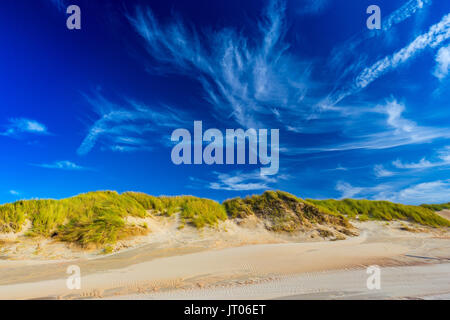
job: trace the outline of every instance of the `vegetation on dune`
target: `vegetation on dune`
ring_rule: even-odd
[[[296,197],[288,193],[280,191],[267,191],[260,195],[249,196],[243,199],[237,198],[226,200],[223,204],[228,214],[232,218],[244,218],[253,215],[268,222],[267,229],[274,231],[279,231],[292,232],[297,231],[303,227],[311,227],[311,225],[316,223],[347,227],[351,226],[347,219],[341,214],[332,212],[324,208],[321,208],[309,202]]]
[[[255,216],[263,220],[269,230],[276,231],[293,232],[310,227],[314,224],[328,225],[342,231],[351,226],[347,218],[357,218],[362,222],[370,219],[383,220],[407,220],[434,227],[443,226],[450,226],[450,222],[433,212],[450,208],[450,204],[413,206],[397,204],[385,201],[354,200],[350,199],[340,200],[304,200],[285,192],[277,191],[267,191],[260,195],[251,196],[227,200],[222,204],[209,199],[203,199],[191,196],[153,196],[142,193],[128,192],[121,194],[111,191],[92,192],[61,200],[25,200],[0,206],[0,233],[21,232],[26,221],[30,220],[31,228],[25,233],[29,236],[51,237],[58,240],[77,243],[83,246],[96,245],[108,246],[129,236],[147,234],[150,230],[146,224],[138,225],[127,223],[125,217],[133,217],[144,218],[150,215],[160,215],[171,216],[177,213],[181,219],[180,230],[188,223],[198,228],[214,226],[228,218],[234,219]]]
[[[222,205],[212,200],[187,196],[173,197],[155,197],[141,193],[127,192],[120,195],[116,192],[108,191],[100,191],[83,194],[70,198],[59,200],[25,200],[0,206],[0,232],[21,232],[27,218],[31,223],[31,229],[27,231],[27,235],[50,237],[64,241],[77,243],[83,246],[87,246],[91,244],[102,245],[114,243],[118,240],[134,235],[146,234],[149,230],[146,225],[139,226],[126,224],[124,218],[130,216],[144,218],[148,215],[148,210],[169,216],[178,211],[183,223],[191,223],[199,228],[217,225],[219,220],[225,220],[227,216]]]
[[[223,206],[216,202],[212,200],[206,199],[198,199],[194,199],[190,199],[183,204],[181,214],[182,220],[190,222],[198,228],[202,228],[208,225],[216,225],[219,221],[223,221],[227,219],[227,215],[225,210]]]
[[[404,220],[416,222],[421,224],[435,227],[444,226],[450,226],[450,222],[436,214],[434,211],[427,207],[421,206],[404,205],[385,201],[357,200],[352,199],[336,200],[307,200],[310,202],[321,208],[325,208],[332,212],[342,214],[350,218],[354,218],[358,217],[361,221],[365,221],[369,219],[380,220],[385,220],[389,221],[394,220]]]
[[[423,204],[420,206],[434,211],[450,210],[450,201],[449,203],[439,204]]]
[[[58,230],[55,234],[62,241],[78,243],[84,247],[88,246],[91,244],[98,244],[102,245],[107,244],[112,244],[119,240],[124,239],[130,236],[145,235],[149,230],[145,225],[141,226],[133,225],[127,225],[121,216],[116,213],[112,208],[104,208],[94,207],[93,210],[98,211],[93,218],[89,218],[85,217],[72,219],[69,223],[60,226]]]
[[[122,238],[131,233],[143,233],[137,227],[127,226],[123,218],[129,216],[144,217],[148,214],[142,206],[131,198],[110,191],[92,192],[61,200],[26,200],[0,206],[0,232],[20,232],[27,218],[31,223],[31,228],[27,234],[33,236],[55,237],[64,241],[72,241],[84,245],[91,243],[101,244],[110,243]]]
[[[183,222],[191,223],[198,228],[202,228],[206,226],[215,226],[220,221],[227,220],[227,215],[222,205],[215,201],[208,199],[204,199],[191,196],[175,196],[171,197],[165,196],[155,197],[142,193],[128,192],[123,194],[134,199],[142,205],[147,210],[149,210],[169,216],[179,212]]]

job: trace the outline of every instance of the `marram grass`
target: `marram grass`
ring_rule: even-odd
[[[421,205],[422,207],[430,209],[434,211],[450,210],[450,201],[449,203],[439,204],[425,204]]]
[[[398,204],[387,201],[353,200],[355,199],[346,199],[342,200],[307,200],[319,207],[325,208],[333,212],[343,214],[350,218],[359,218],[359,220],[370,220],[368,219],[389,221],[394,220],[402,220],[415,222],[424,225],[435,227],[446,226],[450,226],[450,222],[444,218],[435,213],[435,211],[440,211],[437,205],[426,205],[418,206]]]
[[[27,220],[31,221],[31,227],[27,232],[27,236],[36,236],[51,237],[57,240],[75,243],[83,246],[96,245],[110,245],[121,239],[136,235],[146,234],[150,231],[146,225],[130,225],[125,222],[125,218],[130,216],[144,218],[150,215],[160,215],[171,216],[178,213],[181,220],[180,230],[188,223],[198,228],[217,226],[219,222],[228,219],[244,218],[253,215],[267,222],[266,227],[273,231],[293,232],[314,224],[328,224],[344,227],[350,226],[348,220],[357,217],[361,220],[399,220],[412,221],[433,227],[450,226],[449,221],[434,213],[434,211],[449,208],[450,204],[413,206],[404,205],[383,201],[355,200],[303,200],[285,192],[277,191],[267,191],[261,195],[227,200],[222,204],[209,199],[203,199],[191,196],[158,197],[136,192],[128,192],[121,194],[111,191],[92,192],[61,200],[24,200],[0,206],[0,233],[16,232],[22,231]]]
[[[152,213],[156,214],[171,215],[177,212],[184,223],[190,223],[199,228],[218,225],[219,220],[227,220],[227,215],[222,205],[212,200],[188,196],[166,197],[156,197],[140,193],[128,192],[121,194],[110,191],[100,191],[83,194],[70,198],[59,200],[25,200],[0,206],[0,232],[20,232],[25,224],[26,219],[32,223],[31,229],[27,231],[27,235],[34,236],[52,237],[64,241],[77,243],[83,246],[94,244],[102,245],[115,243],[116,241],[130,236],[144,234],[150,230],[145,226],[135,226],[126,224],[124,218],[131,216],[143,218]]]
[[[298,231],[303,227],[309,227],[313,224],[323,224],[334,225],[344,227],[350,227],[348,220],[341,214],[337,212],[332,212],[325,208],[320,208],[309,202],[296,197],[288,193],[280,191],[267,191],[260,195],[249,196],[245,198],[237,198],[226,200],[223,204],[231,218],[244,218],[253,215],[266,221],[266,228],[273,231],[293,232]]]

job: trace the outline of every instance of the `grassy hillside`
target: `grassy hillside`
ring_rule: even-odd
[[[266,225],[269,230],[276,231],[294,232],[303,227],[311,227],[312,224],[323,224],[346,227],[350,227],[348,220],[342,215],[317,206],[309,202],[298,198],[288,193],[279,191],[267,191],[260,195],[256,195],[244,198],[237,198],[226,200],[223,204],[227,212],[231,218],[244,218],[252,215],[270,222]]]
[[[180,218],[182,219],[182,223],[191,223],[198,228],[202,228],[206,226],[215,226],[220,221],[227,220],[227,215],[224,207],[215,201],[208,199],[203,199],[191,196],[181,196],[169,197],[165,196],[157,197],[151,196],[143,193],[127,192],[122,195],[133,199],[142,206],[145,210],[149,210],[155,213],[160,213],[169,216],[176,212],[180,212]]]
[[[326,208],[332,212],[342,214],[350,218],[354,218],[358,217],[362,221],[370,219],[379,220],[404,220],[413,221],[421,224],[435,227],[444,226],[450,226],[450,222],[436,214],[433,209],[423,206],[415,206],[398,204],[386,201],[355,200],[353,199],[346,199],[342,200],[307,200],[319,207]]]
[[[71,198],[60,200],[26,200],[0,206],[0,232],[18,232],[22,230],[26,220],[31,221],[32,226],[27,235],[32,236],[52,237],[63,241],[74,242],[84,246],[91,244],[105,244],[112,243],[129,236],[143,234],[150,232],[146,226],[130,225],[126,224],[124,218],[130,216],[143,218],[148,216],[147,210],[152,210],[163,214],[170,215],[177,211],[181,211],[181,217],[184,222],[191,223],[200,228],[209,225],[215,225],[220,220],[225,220],[227,216],[222,206],[216,202],[208,199],[201,199],[193,197],[155,197],[139,193],[125,193],[120,195],[111,191],[102,191],[83,194]]]
[[[73,242],[85,246],[92,244],[105,245],[130,236],[144,234],[151,232],[145,224],[135,225],[127,223],[125,218],[130,216],[144,218],[150,215],[161,215],[170,216],[176,213],[180,214],[181,223],[180,228],[187,224],[200,228],[209,226],[214,227],[221,221],[228,219],[244,218],[252,215],[264,221],[267,229],[274,231],[292,232],[308,228],[315,224],[327,225],[337,228],[344,229],[350,226],[347,218],[387,220],[407,220],[434,227],[450,225],[449,221],[435,214],[434,210],[449,208],[450,204],[436,205],[409,206],[382,201],[354,200],[348,199],[340,201],[334,200],[303,200],[285,192],[277,191],[267,191],[261,195],[227,200],[222,204],[208,199],[203,199],[190,196],[160,197],[151,196],[143,193],[129,192],[121,194],[110,191],[102,191],[88,193],[61,200],[26,200],[0,206],[0,233],[21,232],[27,220],[31,222],[31,228],[27,231],[27,235],[49,237],[62,241]]]

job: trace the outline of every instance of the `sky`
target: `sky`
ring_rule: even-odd
[[[291,0],[163,1],[3,0],[0,4],[0,158],[0,203],[33,198],[63,198],[95,190],[139,191],[155,195],[175,195],[188,194],[218,200],[261,193],[266,190],[283,190],[304,198],[362,198],[393,201],[408,204],[450,202],[450,2],[438,0]],[[224,133],[229,129],[279,129],[279,171],[273,175],[260,175],[261,164],[174,164],[170,156],[175,143],[170,140],[173,130],[184,128],[193,133],[194,121],[202,121],[203,129],[216,128]],[[66,25],[68,5],[78,5],[81,12],[81,30],[69,30]],[[381,29],[367,29],[368,7],[375,4],[381,8]]]

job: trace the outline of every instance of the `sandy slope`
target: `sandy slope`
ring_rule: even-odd
[[[422,282],[415,296],[439,294],[450,292],[448,278],[444,277],[450,257],[450,238],[447,233],[416,233],[401,231],[399,223],[366,222],[357,224],[361,232],[360,236],[341,241],[301,242],[291,242],[280,239],[269,239],[271,243],[226,247],[227,239],[214,242],[207,236],[169,245],[156,242],[108,256],[94,259],[40,263],[29,261],[4,261],[0,263],[0,299],[60,298],[111,297],[123,296],[135,298],[134,294],[141,293],[139,297],[152,298],[183,297],[185,290],[199,289],[193,297],[225,298],[222,287],[234,289],[237,298],[270,298],[292,296],[300,298],[304,294],[323,292],[323,285],[329,282],[328,292],[334,292],[341,287],[341,275],[355,285],[362,285],[358,279],[366,277],[364,267],[368,265],[397,266],[426,264],[440,265],[431,271],[434,283]],[[67,290],[65,269],[73,263],[81,267],[81,290]],[[333,280],[314,276],[318,283],[312,281],[304,288],[302,278],[291,278],[307,273],[313,274],[345,269],[356,269],[344,274],[328,273]],[[401,297],[407,290],[393,282],[391,291],[385,293],[385,297]],[[408,275],[415,278],[413,269],[404,269],[403,281],[410,282]],[[241,245],[246,243],[235,230],[230,233],[241,240],[229,245]],[[396,273],[389,271],[390,278],[395,279]],[[256,233],[251,239],[257,241]],[[251,287],[256,284],[263,287]],[[246,285],[254,289],[246,289]]]

